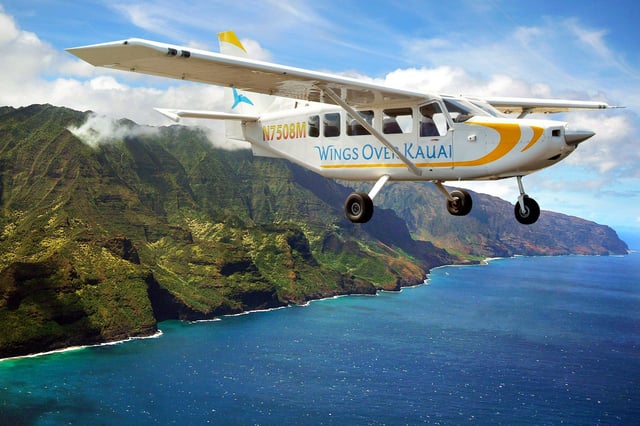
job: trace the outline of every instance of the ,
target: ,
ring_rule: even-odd
[[[526,194],[522,180],[524,176],[557,163],[573,152],[581,143],[594,135],[592,131],[572,129],[566,122],[525,118],[530,113],[551,113],[579,109],[600,109],[615,108],[603,102],[520,98],[466,98],[401,90],[336,75],[248,59],[246,49],[232,31],[219,33],[221,54],[139,39],[133,39],[68,49],[71,53],[95,66],[217,85],[227,87],[225,101],[227,110],[223,112],[169,109],[157,110],[177,122],[181,117],[227,120],[226,138],[250,142],[254,155],[283,158],[327,177],[347,180],[376,182],[368,193],[356,192],[348,196],[344,206],[346,215],[353,223],[365,223],[372,217],[374,209],[373,199],[388,181],[430,181],[444,194],[448,211],[457,216],[467,215],[472,209],[472,199],[467,191],[460,189],[449,192],[443,185],[448,181],[516,178],[520,194],[514,209],[515,218],[522,224],[533,224],[541,214],[537,202]],[[504,114],[519,113],[517,119]]]

